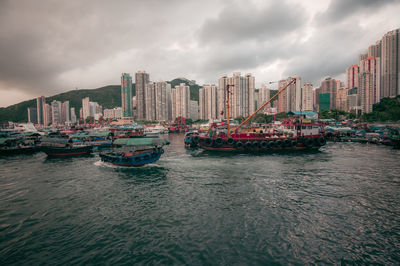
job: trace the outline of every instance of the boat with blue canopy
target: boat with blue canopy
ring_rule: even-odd
[[[149,138],[143,137],[141,138],[124,138],[116,139],[113,144],[114,148],[113,152],[105,152],[99,154],[102,161],[110,164],[118,166],[133,167],[139,167],[151,163],[158,161],[164,152],[163,145],[168,145],[171,143],[169,141],[163,138],[154,138],[156,137]]]

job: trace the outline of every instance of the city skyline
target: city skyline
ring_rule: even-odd
[[[186,1],[141,3],[136,1],[105,3],[93,5],[89,3],[54,3],[43,1],[39,3],[5,1],[0,4],[2,12],[0,22],[8,27],[0,29],[0,47],[3,59],[0,68],[0,79],[1,107],[7,106],[42,95],[48,96],[78,88],[96,88],[103,84],[119,84],[117,76],[124,72],[134,73],[142,68],[152,73],[152,80],[168,80],[181,76],[195,80],[200,84],[212,84],[222,75],[235,72],[252,73],[256,78],[256,87],[269,81],[276,81],[291,75],[296,74],[313,84],[319,84],[327,75],[344,81],[344,71],[349,65],[357,63],[354,58],[370,44],[378,40],[384,33],[399,27],[400,23],[396,10],[400,8],[400,1],[320,1],[283,1],[278,3],[271,1],[206,1],[199,3]],[[133,9],[138,16],[127,16]],[[122,19],[114,20],[115,14],[119,14]],[[197,19],[191,19],[196,9]],[[179,21],[171,18],[175,15],[180,17]],[[233,23],[228,16],[236,16]]]

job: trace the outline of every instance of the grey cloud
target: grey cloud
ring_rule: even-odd
[[[261,41],[275,39],[285,35],[302,27],[307,21],[304,10],[298,5],[290,5],[284,1],[273,1],[262,6],[251,4],[251,2],[244,1],[242,2],[233,2],[228,4],[219,14],[217,18],[206,20],[199,32],[199,38],[203,44],[218,42],[227,45],[235,45],[235,43],[245,41],[249,39]]]
[[[361,13],[369,13],[371,14],[379,9],[391,4],[400,2],[399,0],[332,0],[328,8],[325,12],[318,14],[316,18],[317,23],[325,23],[323,24],[335,23],[348,18],[353,17]]]

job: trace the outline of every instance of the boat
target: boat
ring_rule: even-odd
[[[190,131],[185,134],[184,142],[185,148],[196,148],[198,146],[196,142],[192,140],[194,136],[198,135],[198,132],[196,131]]]
[[[152,137],[152,138],[143,137],[141,138],[124,138],[116,139],[113,144],[115,148],[112,152],[105,152],[99,154],[101,161],[112,165],[128,167],[140,167],[150,163],[153,163],[159,160],[161,156],[164,152],[163,146],[169,144],[168,140],[161,138]]]
[[[193,135],[190,140],[202,149],[211,151],[267,152],[301,150],[317,150],[326,144],[324,124],[316,119],[306,119],[300,116],[285,120],[281,123],[267,124],[262,126],[256,125],[245,126],[250,119],[290,85],[296,82],[296,79],[292,79],[286,86],[282,88],[269,100],[264,103],[252,114],[237,126],[232,128],[230,124],[229,113],[229,89],[230,85],[226,87],[228,97],[226,102],[227,110],[227,123],[213,123],[207,132],[199,135]]]
[[[24,139],[18,138],[11,138],[5,137],[7,138],[0,138],[0,155],[9,155],[26,154],[30,154],[36,152],[36,146],[33,144],[25,142]]]
[[[77,144],[73,143],[73,140],[69,137],[44,137],[41,139],[40,150],[44,152],[48,155],[46,156],[55,157],[65,157],[90,154],[92,152],[93,146],[89,145],[81,144]]]
[[[71,138],[73,143],[74,144],[89,145],[93,147],[98,149],[111,147],[113,139],[113,133],[108,131],[93,131],[89,132],[85,132],[78,134],[70,135]]]

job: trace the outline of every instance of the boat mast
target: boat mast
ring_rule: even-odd
[[[272,97],[267,101],[262,104],[254,113],[250,115],[242,122],[241,122],[235,130],[236,133],[240,127],[241,128],[244,124],[245,124],[256,114],[270,102],[275,98],[289,86],[294,83],[296,83],[296,78],[292,78],[292,79],[287,85],[282,88]],[[229,126],[228,128],[228,136],[229,134]]]

